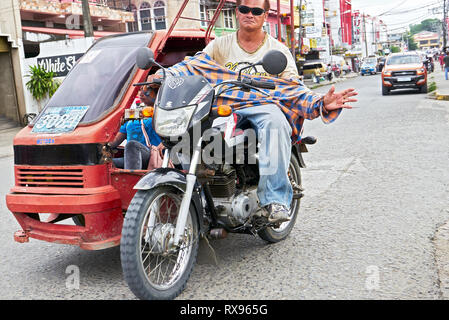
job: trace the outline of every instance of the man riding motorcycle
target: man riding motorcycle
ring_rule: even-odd
[[[239,124],[244,122],[248,123],[255,129],[261,146],[265,146],[264,152],[259,152],[259,166],[260,178],[257,192],[261,206],[266,209],[269,222],[277,223],[289,220],[290,205],[292,201],[293,190],[287,174],[291,155],[291,136],[300,134],[287,119],[284,112],[275,103],[257,106],[242,108],[233,112],[239,116]],[[270,5],[269,0],[237,0],[236,16],[239,23],[239,30],[235,33],[215,39],[203,51],[221,65],[233,71],[237,72],[246,65],[260,61],[264,54],[271,49],[275,49],[284,53],[288,60],[287,66],[284,72],[279,75],[269,75],[260,65],[246,70],[253,75],[280,77],[287,80],[294,80],[302,84],[292,56],[287,47],[266,33],[262,28],[268,16]],[[324,119],[330,112],[352,107],[344,103],[358,101],[353,96],[358,95],[352,88],[337,93],[333,86],[326,95],[313,101],[303,101],[313,108],[314,117],[322,116]],[[271,140],[269,133],[274,130],[277,134],[276,142]],[[277,155],[277,165],[272,163],[271,155]],[[149,82],[159,75],[149,77]],[[277,171],[272,172],[273,165]]]

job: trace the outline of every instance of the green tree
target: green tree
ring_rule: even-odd
[[[40,102],[47,97],[51,97],[55,92],[59,86],[60,82],[54,79],[54,72],[47,72],[44,68],[39,65],[34,66],[30,66],[29,74],[25,75],[31,79],[26,83],[27,90],[28,89],[33,97],[38,103],[40,112]]]
[[[407,36],[406,37],[408,46],[408,50],[413,51],[418,49],[418,46],[414,39],[413,34],[409,33],[405,35]]]
[[[438,32],[441,28],[441,21],[438,19],[428,19],[421,21],[421,23],[413,25],[410,25],[410,33],[413,35],[423,31]]]

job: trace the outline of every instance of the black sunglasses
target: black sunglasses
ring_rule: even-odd
[[[257,7],[250,7],[243,5],[239,5],[238,8],[239,12],[243,14],[247,14],[250,12],[255,16],[259,16],[266,12],[265,11],[265,10],[261,8]]]

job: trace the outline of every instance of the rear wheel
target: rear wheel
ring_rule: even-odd
[[[292,229],[295,224],[300,207],[300,199],[293,199],[292,203],[290,207],[291,209],[289,214],[290,220],[285,222],[281,224],[278,228],[270,227],[265,228],[258,232],[258,234],[262,239],[271,243],[275,243],[284,240],[288,236]],[[300,166],[299,161],[294,154],[292,154],[288,174],[291,183],[294,190],[301,187],[301,179]]]
[[[138,191],[131,202],[124,221],[120,249],[122,267],[125,280],[133,293],[140,299],[157,300],[165,300],[174,299],[183,291],[192,271],[197,255],[198,249],[199,229],[197,217],[192,206],[187,219],[185,231],[178,246],[173,246],[173,238],[180,206],[183,194],[174,187],[163,186],[147,191]]]

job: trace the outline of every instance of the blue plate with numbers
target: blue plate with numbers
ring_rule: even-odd
[[[72,132],[77,126],[87,111],[90,106],[67,106],[65,107],[49,107],[45,109],[42,115],[40,115],[33,127],[32,132],[35,133],[65,133]]]

